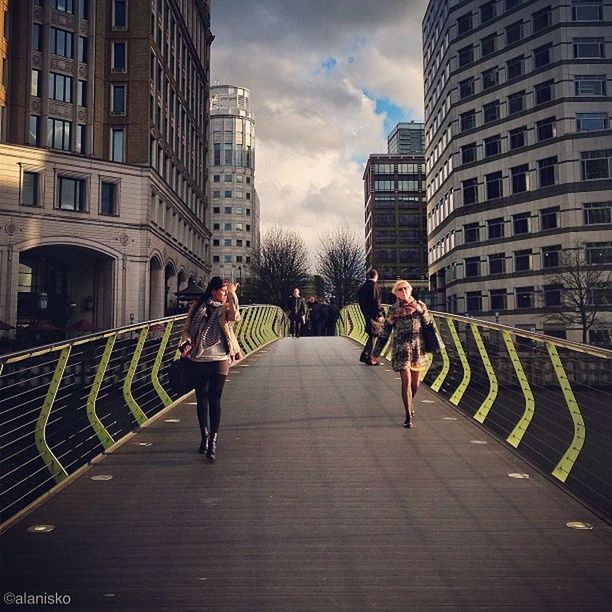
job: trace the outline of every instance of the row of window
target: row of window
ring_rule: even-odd
[[[223,225],[223,231],[242,231],[251,232],[251,224],[244,224],[240,222],[236,223],[237,222],[225,222]],[[213,223],[213,231],[221,231],[221,223]]]
[[[223,241],[223,246],[228,247],[234,246],[239,247],[243,247],[250,248],[251,244],[251,240],[236,239],[228,238],[224,238]],[[220,239],[213,239],[213,247],[217,247],[221,246]]]
[[[233,175],[235,174],[224,174],[223,177],[223,182],[232,182],[241,183],[245,182],[247,184],[251,184],[251,177],[247,176],[245,177],[239,174]],[[217,183],[221,182],[221,175],[213,175],[213,182]]]
[[[250,255],[244,256],[244,262],[242,255],[237,255],[225,254],[222,259],[223,263],[250,263],[251,259]],[[214,263],[221,263],[221,257],[218,255],[213,255],[212,259]]]
[[[587,180],[612,179],[612,149],[581,152],[581,180]],[[534,188],[542,188],[558,184],[558,161],[557,156],[551,156],[537,161],[537,183]],[[530,180],[530,169],[527,163],[510,168],[510,186],[512,194],[526,192],[531,189]],[[501,170],[484,175],[485,201],[499,198],[504,196],[504,179]],[[463,205],[471,205],[480,202],[480,188],[482,184],[477,177],[462,180]]]
[[[87,192],[87,179],[82,179],[58,175],[56,183],[57,189],[55,196],[55,205],[57,209],[81,212],[89,212],[90,201]],[[43,205],[41,189],[41,175],[38,173],[25,171],[22,176],[21,193],[21,206],[39,207]],[[99,194],[99,214],[114,216],[118,215],[118,207],[119,185],[115,182],[101,180]]]
[[[423,174],[424,168],[422,164],[408,163],[389,164],[383,163],[373,164],[373,172],[376,174]]]
[[[251,198],[251,192],[245,192],[238,190],[223,190],[223,198],[231,198],[242,199],[243,197],[248,200],[252,199]],[[218,199],[222,197],[220,190],[213,190],[213,198]]]
[[[243,207],[237,206],[234,207],[230,206],[224,206],[224,214],[232,214],[241,215],[246,214],[246,216],[251,216],[251,209],[249,208],[244,209]],[[219,205],[218,206],[213,207],[213,214],[221,214]]]

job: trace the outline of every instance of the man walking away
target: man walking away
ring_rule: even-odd
[[[302,326],[305,322],[308,309],[306,301],[303,297],[300,296],[300,292],[298,288],[294,288],[289,301],[290,334],[294,337],[299,338]]]
[[[361,286],[358,291],[357,295],[360,308],[365,320],[365,331],[368,336],[366,343],[360,357],[360,361],[370,365],[379,365],[377,361],[370,359],[371,352],[376,338],[379,334],[384,320],[378,284],[378,273],[376,269],[371,269],[368,274],[368,278]],[[373,329],[373,324],[378,323],[377,329]]]

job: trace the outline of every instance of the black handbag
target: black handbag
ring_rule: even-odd
[[[184,395],[194,389],[193,370],[191,361],[187,358],[180,358],[171,362],[167,370],[168,380],[171,390],[176,394],[180,396]]]
[[[437,334],[433,323],[423,323],[422,328],[423,340],[426,353],[438,353],[443,347],[439,339]]]

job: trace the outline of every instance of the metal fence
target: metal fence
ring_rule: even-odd
[[[612,463],[610,459],[612,436],[612,351],[589,346],[471,318],[432,311],[437,330],[445,345],[445,349],[432,357],[428,370],[422,375],[424,383],[483,427],[608,520],[612,520]],[[339,331],[361,343],[365,343],[364,320],[357,304],[343,309]],[[381,355],[386,358],[390,350],[390,342]]]
[[[179,398],[169,388],[166,371],[170,363],[178,356],[177,347],[186,315],[179,315],[7,355],[0,356],[0,515],[1,529],[6,527],[9,519],[88,464],[158,413]],[[282,310],[273,306],[247,306],[241,308],[242,318],[235,329],[243,354],[247,355],[287,332],[289,323]]]

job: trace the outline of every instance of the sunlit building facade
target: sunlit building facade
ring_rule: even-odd
[[[209,100],[210,10],[208,1],[124,0],[26,0],[9,3],[4,15],[4,86],[0,91],[0,218],[0,276],[5,280],[0,286],[0,319],[20,328],[41,317],[64,330],[83,318],[96,330],[159,317],[176,310],[175,292],[192,280],[204,283],[210,273],[210,233],[206,225]]]
[[[557,282],[563,251],[581,252],[587,265],[604,271],[612,269],[612,132],[610,128],[612,63],[611,4],[597,0],[569,0],[563,4],[546,0],[430,0],[423,22],[428,253],[430,281],[437,308],[581,341],[581,331],[554,320],[550,315],[561,308],[563,285]],[[610,286],[594,286],[590,300],[598,300],[601,312],[590,339],[608,335],[612,326]]]
[[[258,251],[260,238],[260,207],[255,185],[255,123],[250,104],[250,90],[241,86],[227,85],[211,85],[209,165],[209,209],[208,224],[212,232],[212,274],[244,283],[248,277],[248,266],[251,261],[251,253]]]

